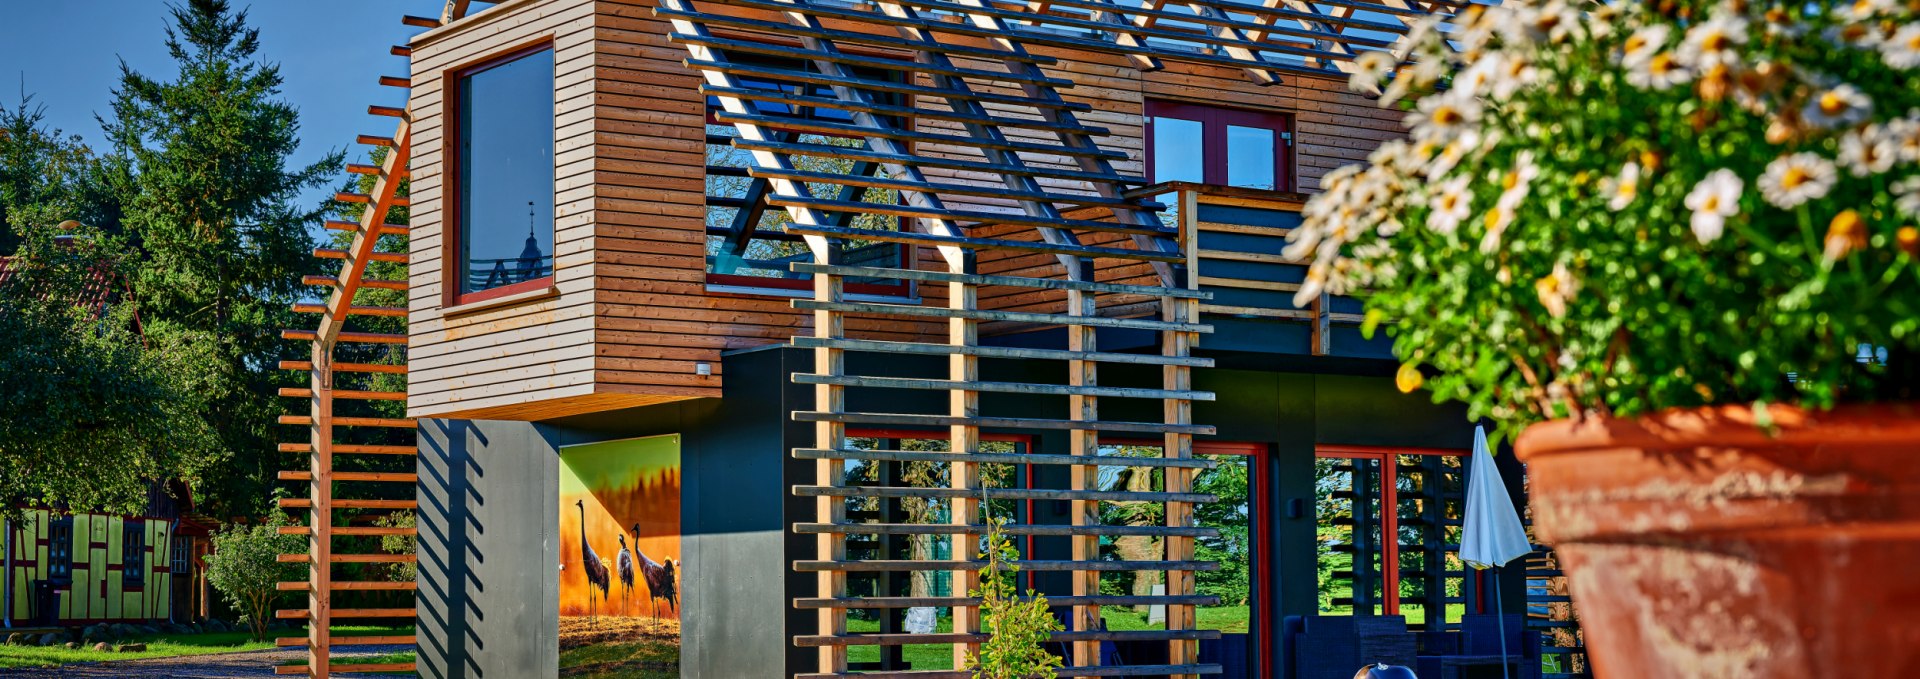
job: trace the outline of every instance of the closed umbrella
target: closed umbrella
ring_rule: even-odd
[[[1495,569],[1532,552],[1532,546],[1490,452],[1483,427],[1476,426],[1472,458],[1470,462],[1465,515],[1459,556],[1463,562],[1477,569]],[[1494,585],[1501,647],[1503,676],[1507,673],[1504,609],[1496,576]]]

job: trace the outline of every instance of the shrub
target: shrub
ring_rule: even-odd
[[[1920,346],[1920,230],[1920,88],[1920,28],[1913,4],[1878,0],[1843,3],[1712,2],[1699,0],[1589,4],[1520,0],[1464,12],[1445,39],[1428,24],[1414,33],[1415,65],[1388,80],[1396,59],[1367,54],[1352,84],[1372,91],[1385,84],[1383,106],[1408,93],[1426,93],[1407,108],[1411,139],[1386,143],[1370,156],[1370,167],[1343,168],[1326,176],[1287,252],[1314,258],[1300,296],[1352,292],[1366,296],[1369,332],[1389,319],[1404,388],[1426,385],[1438,400],[1463,401],[1473,418],[1493,418],[1511,429],[1539,419],[1592,414],[1630,416],[1662,408],[1741,403],[1785,402],[1825,408],[1841,401],[1912,397],[1909,360]]]

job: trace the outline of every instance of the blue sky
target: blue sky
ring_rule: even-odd
[[[261,60],[279,64],[285,80],[282,97],[300,111],[301,147],[293,161],[311,164],[332,149],[348,148],[356,155],[366,150],[352,143],[357,133],[391,134],[395,120],[367,115],[368,104],[405,105],[404,91],[376,84],[378,75],[407,75],[406,60],[390,55],[387,49],[424,30],[399,24],[402,15],[439,16],[441,0],[233,0],[234,7],[249,8],[249,24],[261,30]],[[168,14],[164,0],[6,0],[4,27],[0,27],[0,106],[17,107],[22,83],[37,105],[44,105],[48,122],[70,134],[79,134],[98,149],[106,144],[95,114],[110,114],[111,89],[118,84],[120,58],[135,70],[154,78],[171,79],[175,70],[162,42]],[[328,189],[310,191],[306,198],[316,203],[332,191]]]

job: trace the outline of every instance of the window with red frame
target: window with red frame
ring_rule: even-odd
[[[546,288],[552,284],[555,264],[555,154],[554,55],[550,46],[539,46],[498,57],[451,73],[450,157],[456,165],[448,219],[457,266],[449,268],[448,291],[453,305],[475,302]]]
[[[1321,446],[1316,461],[1316,514],[1319,599],[1318,611],[1323,615],[1405,615],[1410,628],[1438,630],[1457,624],[1466,610],[1472,584],[1458,552],[1465,502],[1465,451],[1343,446]]]
[[[1294,189],[1292,166],[1292,118],[1286,114],[1216,107],[1197,104],[1148,100],[1146,104],[1148,177],[1155,183],[1179,181],[1257,189],[1289,191]]]
[[[720,122],[714,115],[721,111],[717,96],[707,99],[706,180],[707,280],[709,285],[743,289],[808,290],[811,274],[790,271],[792,263],[812,261],[812,253],[799,236],[784,232],[790,217],[786,210],[766,203],[770,188],[765,181],[750,178],[751,156],[730,144],[738,132],[733,124]],[[835,97],[829,84],[783,81],[776,78],[745,75],[737,77],[740,88],[778,93],[789,100],[755,102],[759,114],[802,121],[850,124],[853,111],[815,104]],[[910,248],[902,244],[852,239],[832,239],[846,265],[900,268]],[[796,169],[823,173],[874,176],[884,170],[876,163],[823,155],[793,154]],[[898,203],[900,198],[897,190],[853,187],[816,182],[804,184],[813,196],[849,202]],[[773,127],[775,141],[813,147],[865,148],[861,138]],[[899,230],[899,217],[841,211],[827,215],[833,225],[872,230]],[[901,280],[848,278],[850,293],[908,296],[911,286]],[[818,68],[804,61],[738,54],[730,59],[763,68],[813,73]],[[858,77],[877,80],[897,79],[895,72],[856,70]],[[902,103],[898,94],[873,92],[876,103],[898,106]],[[903,127],[907,121],[886,117],[889,123]]]

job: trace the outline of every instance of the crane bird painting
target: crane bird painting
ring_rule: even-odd
[[[610,572],[607,565],[592,549],[587,540],[585,528],[586,524],[584,500],[575,503],[579,510],[582,529],[580,539],[582,569],[590,585],[589,598],[589,619],[597,616],[597,604],[590,589],[598,589],[599,601],[605,601],[610,587]]]
[[[645,657],[655,659],[668,649],[677,654],[682,606],[679,596],[679,579],[686,577],[681,548],[681,476],[679,442],[677,435],[564,446],[560,449],[558,552],[560,644],[563,657],[595,658],[595,654],[568,654],[572,649],[603,644],[645,644],[651,647]],[[641,597],[647,599],[645,610],[635,605]]]

